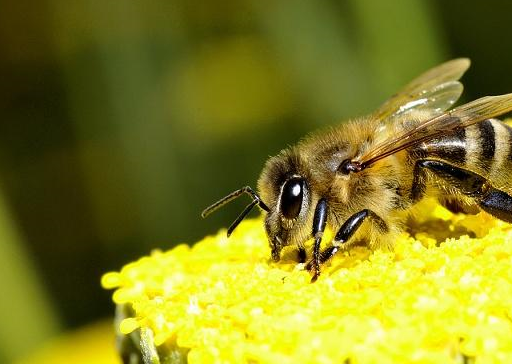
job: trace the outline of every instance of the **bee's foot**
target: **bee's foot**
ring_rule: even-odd
[[[314,272],[310,282],[312,283],[316,282],[320,275],[320,270],[314,271],[316,272]]]
[[[314,262],[315,261],[311,260],[305,265],[305,270],[311,271],[313,267]]]
[[[320,265],[316,263],[314,259],[313,259],[309,261],[305,267],[305,269],[309,271],[312,275],[311,283],[313,283],[317,280],[320,275],[321,271],[320,269]]]

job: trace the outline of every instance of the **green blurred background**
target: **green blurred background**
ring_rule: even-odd
[[[232,1],[126,1],[1,0],[0,5],[0,269],[3,287],[0,302],[0,363],[8,362],[33,350],[52,335],[113,314],[110,293],[99,288],[100,274],[118,268],[155,248],[167,249],[180,242],[192,242],[230,223],[247,201],[239,201],[204,221],[198,216],[202,208],[222,195],[247,183],[254,186],[265,159],[318,126],[335,124],[345,118],[368,113],[416,74],[442,61],[459,56],[471,57],[474,65],[465,77],[465,100],[512,91],[510,26],[511,2],[489,1],[348,0],[344,1]]]

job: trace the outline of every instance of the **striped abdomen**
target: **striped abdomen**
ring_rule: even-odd
[[[474,172],[488,179],[496,187],[508,192],[512,192],[512,128],[496,119],[489,119],[439,138],[432,139],[419,145],[410,152],[413,159],[433,159],[445,161],[451,164]]]

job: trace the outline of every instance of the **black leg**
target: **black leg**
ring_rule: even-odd
[[[334,243],[338,245],[342,244],[349,240],[356,231],[367,217],[371,217],[376,220],[380,223],[385,225],[385,222],[377,215],[372,211],[368,209],[365,209],[361,211],[354,214],[341,226],[334,239]]]
[[[307,254],[305,248],[303,247],[299,247],[298,250],[298,255],[299,263],[303,263],[305,262],[307,258]]]
[[[339,246],[330,246],[320,253],[320,256],[319,261],[320,265],[326,262],[335,255],[335,253],[339,250]],[[305,269],[309,271],[313,268],[314,260],[310,260],[306,266]]]
[[[504,192],[496,189],[492,187],[483,198],[481,198],[478,204],[483,210],[499,219],[507,222],[512,224],[512,197]]]
[[[312,234],[314,238],[313,258],[312,261],[313,276],[311,282],[315,282],[320,274],[320,246],[323,234],[326,226],[327,218],[327,203],[325,199],[320,199],[316,207],[314,216]]]
[[[455,214],[460,213],[468,214],[472,215],[476,214],[481,211],[476,204],[469,204],[469,205],[465,203],[453,196],[442,196],[438,198],[440,204],[450,211]]]
[[[483,177],[475,173],[443,162],[430,160],[424,160],[419,162],[420,167],[429,169],[439,177],[445,180],[458,189],[463,194],[473,198],[480,208],[492,215],[506,222],[512,223],[512,197],[508,194],[495,188]]]
[[[330,259],[336,254],[339,249],[339,247],[337,246],[332,246],[327,248],[321,253],[320,262],[322,264],[326,262]]]
[[[424,160],[416,162],[420,168],[425,168],[435,173],[439,177],[450,183],[450,185],[459,189],[462,194],[472,197],[477,197],[483,194],[488,186],[487,180],[483,177],[475,173],[449,164],[444,162],[433,160]]]
[[[321,253],[319,253],[318,262],[318,266],[333,257],[339,249],[339,246],[349,240],[365,220],[368,218],[378,227],[380,231],[385,232],[389,229],[385,221],[371,210],[365,209],[354,214],[348,218],[340,228],[337,233],[334,240],[334,246],[327,248]],[[313,259],[305,268],[309,270],[315,267],[316,261]]]

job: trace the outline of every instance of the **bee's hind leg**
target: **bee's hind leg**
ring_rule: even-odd
[[[503,191],[492,188],[486,193],[485,197],[480,200],[479,204],[480,208],[499,219],[507,222],[512,224],[512,197]]]
[[[472,215],[479,213],[480,209],[476,203],[472,203],[470,204],[460,199],[455,196],[440,196],[438,199],[439,203],[454,214],[461,213]]]
[[[473,198],[481,209],[501,220],[512,223],[512,196],[504,192],[493,187],[487,179],[473,172],[451,165],[447,163],[434,160],[423,160],[418,162],[418,165],[431,171],[441,178],[445,180],[458,189],[463,194]]]

